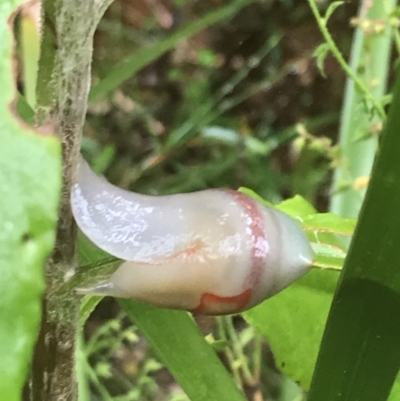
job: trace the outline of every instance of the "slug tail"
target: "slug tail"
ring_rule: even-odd
[[[106,296],[110,296],[120,298],[129,298],[129,295],[115,284],[114,282],[108,280],[99,283],[93,286],[84,288],[76,288],[76,293],[80,295],[91,295]]]

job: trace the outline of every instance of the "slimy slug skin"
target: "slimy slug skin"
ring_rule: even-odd
[[[236,191],[224,189],[211,189],[192,193],[163,196],[150,196],[133,193],[114,186],[93,172],[85,161],[81,159],[75,184],[72,189],[71,200],[73,214],[80,229],[99,248],[124,261],[114,274],[106,281],[89,288],[78,289],[78,293],[104,295],[138,300],[162,307],[187,310],[199,314],[218,315],[236,313],[250,308],[279,292],[308,271],[312,264],[313,254],[310,244],[297,222],[282,212],[264,206],[249,196]]]

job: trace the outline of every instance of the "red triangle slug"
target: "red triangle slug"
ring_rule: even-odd
[[[197,313],[216,315],[240,312],[256,305],[280,291],[307,272],[313,261],[313,251],[298,222],[280,211],[266,207],[247,195],[228,189],[211,189],[191,193],[162,196],[150,196],[133,193],[114,186],[93,172],[85,161],[81,159],[75,184],[72,189],[71,200],[73,214],[80,229],[99,248],[124,261],[114,274],[106,281],[89,288],[78,289],[79,293],[98,294],[139,300],[163,307],[182,309]]]

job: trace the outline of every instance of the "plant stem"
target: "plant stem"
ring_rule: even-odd
[[[347,75],[354,83],[356,89],[362,93],[365,99],[371,104],[382,120],[384,120],[386,116],[385,112],[382,106],[365,84],[354,71],[347,63],[344,58],[333,39],[328,30],[326,26],[327,21],[321,15],[316,4],[315,0],[308,0],[311,9],[316,19],[317,23],[324,38],[331,52],[343,70]]]
[[[32,401],[74,401],[76,397],[75,363],[74,358],[79,309],[79,300],[73,292],[58,294],[57,289],[64,283],[66,275],[74,274],[76,263],[76,230],[70,207],[70,189],[73,182],[80,149],[81,136],[87,105],[87,97],[90,85],[90,72],[93,35],[98,22],[111,0],[42,0],[42,37],[38,76],[36,121],[39,126],[55,120],[56,132],[62,144],[63,166],[63,181],[55,248],[46,268],[47,289],[43,302],[43,313],[41,327],[33,361],[31,395]]]
[[[252,386],[254,385],[254,379],[248,365],[248,359],[245,354],[233,324],[232,316],[224,316],[223,318],[227,331],[229,337],[234,351],[236,355],[236,360],[243,374],[244,379],[247,385]]]
[[[261,372],[262,362],[262,343],[263,339],[262,335],[257,332],[254,335],[254,341],[253,362],[253,375],[252,375],[256,383],[260,383]]]
[[[335,171],[333,187],[334,193],[332,197],[331,211],[344,217],[357,217],[365,192],[365,188],[358,189],[354,184],[357,178],[369,176],[377,146],[377,135],[372,134],[368,136],[368,132],[374,124],[381,122],[379,118],[371,118],[371,113],[362,104],[365,97],[364,93],[358,91],[354,82],[349,78],[347,83],[341,118],[339,139],[342,152],[342,161]],[[365,0],[360,4],[359,21],[387,21],[381,34],[367,33],[362,28],[356,28],[353,41],[350,61],[351,71],[363,71],[358,74],[371,88],[372,95],[379,100],[385,93],[392,39],[391,30],[388,19],[388,13],[396,6],[396,0],[374,1],[369,9],[370,1]]]
[[[243,390],[243,385],[241,377],[239,370],[239,366],[235,362],[235,357],[232,350],[229,346],[225,347],[224,351],[236,383]],[[221,340],[228,342],[228,337],[226,333],[226,328],[224,322],[224,318],[220,316],[216,318],[218,333]]]

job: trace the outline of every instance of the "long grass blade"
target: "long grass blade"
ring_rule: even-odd
[[[145,335],[154,350],[165,364],[189,397],[191,401],[244,401],[244,398],[231,377],[218,359],[211,346],[207,343],[190,316],[186,312],[162,309],[142,303],[124,300],[119,300],[120,304],[131,319]]]
[[[386,401],[400,367],[400,255],[398,245],[400,241],[400,160],[399,156],[400,142],[398,131],[400,124],[400,74],[395,85],[393,102],[381,141],[380,148],[355,234],[331,308],[310,390],[308,401],[359,401],[363,400]]]
[[[255,0],[236,0],[218,9],[207,14],[203,17],[190,23],[165,39],[158,42],[152,46],[141,49],[118,65],[114,67],[110,73],[91,89],[89,96],[89,101],[94,101],[104,96],[119,86],[123,82],[132,76],[149,63],[176,46],[178,42],[194,35],[209,26],[220,21],[225,20],[232,16],[245,6]]]

